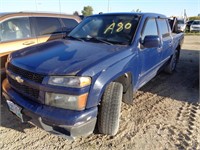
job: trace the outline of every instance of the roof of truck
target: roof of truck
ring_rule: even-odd
[[[119,12],[115,13],[101,13],[96,15],[138,15],[146,17],[154,17],[167,18],[166,16],[161,14],[155,13],[143,12],[139,13],[135,12],[127,12],[129,13],[125,12]],[[94,16],[96,16],[95,14]]]

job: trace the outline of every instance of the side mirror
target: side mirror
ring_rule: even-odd
[[[149,48],[158,48],[160,45],[160,41],[161,43],[159,36],[153,35],[149,35],[145,36],[145,37],[142,44],[144,46],[142,47]]]

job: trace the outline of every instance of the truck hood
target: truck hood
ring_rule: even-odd
[[[83,69],[85,69],[89,66],[94,65],[99,62],[112,56],[116,53],[116,54],[123,50],[127,49],[127,46],[107,45],[108,44],[98,43],[85,42],[70,40],[56,40],[58,41],[53,41],[26,48],[15,52],[10,55],[11,63],[21,68],[29,71],[46,75],[74,75]]]

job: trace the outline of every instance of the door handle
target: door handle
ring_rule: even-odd
[[[28,42],[24,42],[23,45],[30,45],[36,43],[33,41],[26,41]]]
[[[158,47],[157,50],[159,52],[163,51],[162,50],[162,47]]]
[[[157,49],[158,52],[161,52],[163,48],[163,44],[161,43],[160,43],[158,48]]]

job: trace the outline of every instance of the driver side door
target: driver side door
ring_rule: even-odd
[[[157,25],[156,20],[155,18],[148,18],[145,22],[141,35],[140,43],[140,47],[139,51],[140,59],[142,63],[141,64],[141,71],[139,77],[140,75],[140,87],[146,83],[150,80],[156,75],[159,62],[160,62],[161,56],[161,47],[157,47],[149,48],[144,47],[142,44],[144,40],[145,36],[159,36],[158,29]]]

